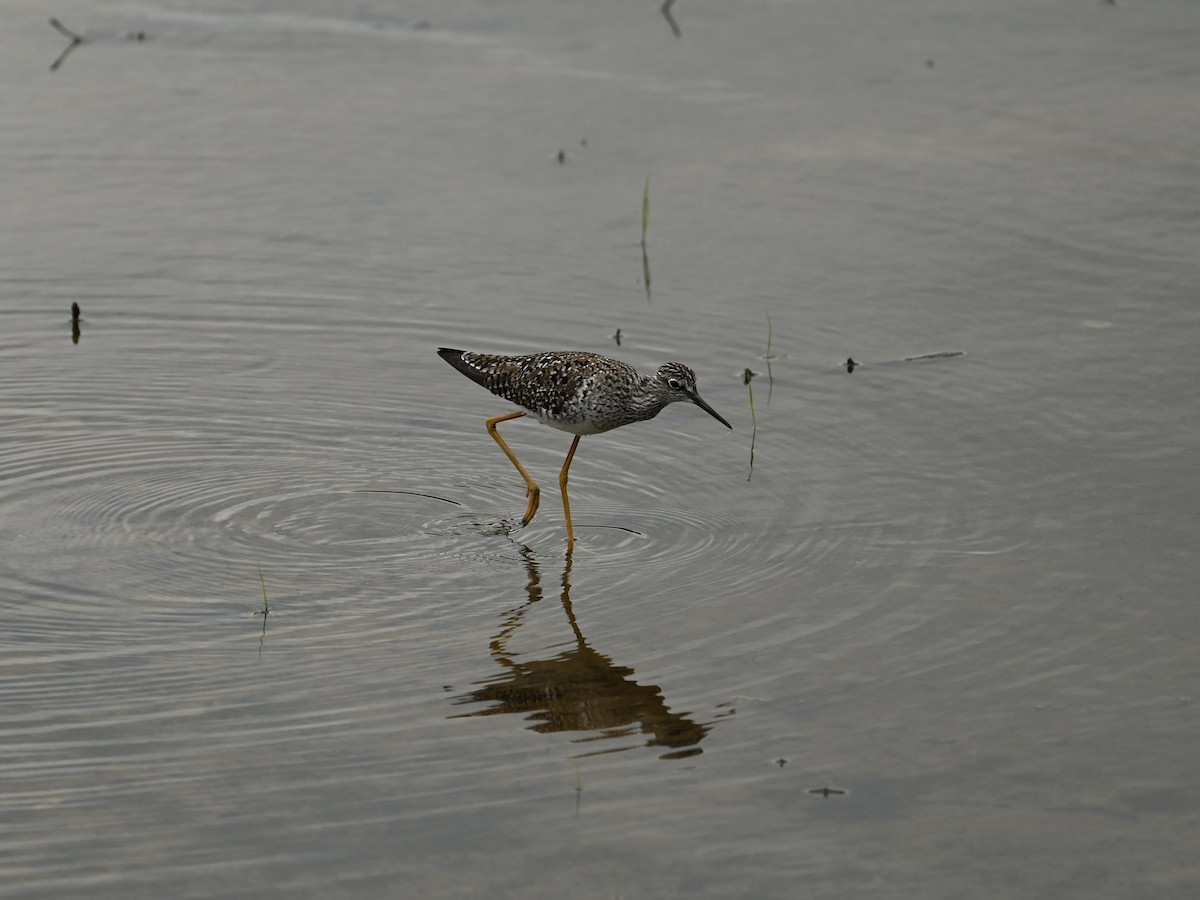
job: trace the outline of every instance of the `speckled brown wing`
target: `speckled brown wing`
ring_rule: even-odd
[[[448,348],[439,348],[438,354],[456,369],[473,381],[496,393],[494,386],[498,377],[508,381],[519,367],[517,363],[520,357],[479,354]]]
[[[466,376],[498,396],[525,408],[553,416],[564,411],[565,406],[583,396],[589,384],[605,366],[611,367],[613,362],[595,354],[579,351],[549,352],[526,355],[498,355],[461,351],[444,348],[439,350],[439,355]]]

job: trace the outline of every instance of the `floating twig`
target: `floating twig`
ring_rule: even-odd
[[[939,352],[928,353],[904,358],[904,361],[917,361],[944,358],[950,358],[964,356],[966,352],[960,351],[943,351]]]
[[[50,25],[69,41],[66,47],[49,67],[51,71],[56,71],[75,48],[84,43],[89,42],[88,38],[69,29],[59,19],[51,17],[48,21]],[[144,42],[149,38],[148,34],[142,30],[126,32],[123,36],[126,41]]]
[[[644,533],[625,526],[601,524],[581,524],[576,527],[582,528],[603,529],[617,530],[637,536],[645,536]]]
[[[52,27],[69,40],[70,42],[49,67],[51,71],[56,71],[75,48],[85,42],[85,38],[69,29],[65,26],[56,18],[51,17],[48,22]]]
[[[386,493],[401,494],[420,497],[437,500],[459,506],[463,505],[462,503],[435,495],[420,492],[400,490],[380,489],[362,489],[350,491],[354,493]]]
[[[825,797],[846,795],[847,791],[842,789],[825,786],[824,787],[808,789],[807,793],[825,796]]]

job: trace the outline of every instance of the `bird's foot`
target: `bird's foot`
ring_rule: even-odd
[[[530,487],[527,492],[528,499],[527,506],[521,520],[521,526],[527,526],[537,512],[540,504],[540,488],[535,484]]]

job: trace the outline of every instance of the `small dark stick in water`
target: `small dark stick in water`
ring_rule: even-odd
[[[85,38],[67,28],[57,19],[53,17],[49,19],[49,24],[70,41],[70,42],[50,66],[50,71],[56,71],[75,48],[85,42]]]
[[[835,788],[826,786],[824,787],[808,789],[807,793],[817,795],[821,795],[825,797],[846,795],[847,791],[843,789]]]
[[[682,38],[681,30],[670,11],[676,0],[664,0],[660,10],[670,27],[676,38]]]

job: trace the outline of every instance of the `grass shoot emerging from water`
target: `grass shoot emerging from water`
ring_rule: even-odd
[[[262,571],[261,564],[258,564],[258,571],[264,602],[263,609],[255,613],[254,616],[263,615],[265,624],[265,617],[270,614],[269,599],[267,588],[265,584],[265,578]]]
[[[753,472],[757,427],[755,403],[753,393],[752,380],[757,374],[747,367],[743,374],[744,383],[748,389],[749,404],[752,420],[752,437],[751,441],[749,470],[747,481],[751,480]],[[771,360],[775,357],[771,350],[773,334],[771,319],[766,317],[768,330],[766,350],[763,358],[767,363],[769,386],[767,404],[769,405],[773,388],[773,378],[771,370]]]
[[[258,566],[258,572],[263,595],[263,609],[254,613],[255,617],[262,615],[262,630],[260,636],[258,652],[260,659],[265,640],[267,625],[267,618],[270,613],[269,597],[264,577],[260,563]]]

